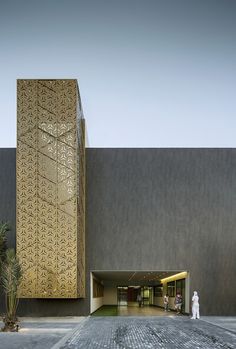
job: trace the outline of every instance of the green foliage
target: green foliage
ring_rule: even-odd
[[[17,330],[17,323],[16,312],[19,300],[17,296],[17,290],[21,280],[21,268],[17,257],[15,253],[14,249],[7,249],[5,255],[5,259],[2,265],[2,278],[1,276],[2,286],[5,294],[6,302],[6,315],[3,320],[4,320],[5,326],[3,330],[7,330],[12,331]]]
[[[7,241],[6,234],[10,229],[9,225],[8,223],[0,222],[0,268],[4,259],[7,246]]]
[[[16,257],[14,249],[10,248],[6,250],[6,256],[5,260],[3,264],[2,273],[2,285],[5,293],[8,294],[13,293],[17,293],[17,286],[19,285],[21,274],[21,270],[19,262],[17,257]]]
[[[0,277],[1,285],[5,294],[6,306],[6,314],[3,318],[5,325],[2,331],[17,331],[18,329],[16,314],[18,303],[17,290],[21,280],[21,270],[19,262],[14,249],[7,249],[7,239],[6,234],[10,229],[9,223],[0,222]]]

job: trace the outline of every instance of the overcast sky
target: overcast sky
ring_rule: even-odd
[[[0,3],[0,147],[16,147],[16,78],[78,78],[90,147],[236,147],[236,0],[83,0],[7,0]]]

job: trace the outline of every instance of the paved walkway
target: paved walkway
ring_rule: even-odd
[[[236,348],[236,318],[228,317],[203,317],[203,320],[191,320],[185,316],[176,316],[171,314],[166,317],[141,317],[124,316],[116,317],[91,317],[39,318],[35,319],[25,318],[21,318],[21,328],[19,333],[0,333],[0,349],[90,349],[170,349],[185,349],[212,349],[216,348],[227,349],[231,349]],[[230,332],[221,327],[228,327]]]
[[[20,331],[17,333],[8,333],[0,332],[0,349],[49,349],[69,332],[78,326],[78,323],[84,319],[83,317],[79,317],[47,318],[20,318]],[[0,328],[3,328],[3,324],[0,320]]]
[[[199,349],[214,349],[218,348],[225,349],[232,349],[236,347],[236,334],[232,333],[201,320],[191,320],[187,317],[182,316],[178,317],[174,316],[170,317],[124,317],[90,317],[71,335],[65,340],[63,340],[53,347],[53,349],[139,349],[156,349],[160,348],[165,349]]]
[[[130,306],[130,307],[129,307],[122,306],[118,307],[118,315],[121,316],[169,316],[174,314],[175,313],[171,311],[169,312],[165,312],[164,309],[157,307],[152,306],[140,307]]]
[[[207,322],[225,329],[236,333],[236,315],[235,317],[225,316],[204,316],[200,318]]]
[[[134,306],[110,306],[104,305],[92,314],[92,316],[144,316],[168,316],[172,315],[176,313],[175,311],[171,311],[165,312],[164,309],[154,306],[146,306],[142,307]]]

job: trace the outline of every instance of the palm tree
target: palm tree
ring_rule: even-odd
[[[21,268],[17,257],[14,249],[7,249],[5,253],[5,259],[2,265],[2,277],[1,277],[3,289],[5,294],[6,302],[6,314],[3,320],[5,325],[2,331],[18,331],[18,327],[16,313],[17,308],[19,300],[17,296],[17,290],[21,280]]]
[[[6,304],[6,314],[3,318],[5,325],[2,331],[17,331],[18,327],[16,313],[17,308],[18,304],[17,290],[21,280],[21,270],[20,265],[18,259],[15,254],[15,249],[7,249],[7,241],[6,234],[10,229],[9,223],[0,222],[0,277],[1,285],[3,289],[5,294]]]
[[[1,268],[2,262],[3,262],[5,258],[5,254],[7,246],[6,232],[10,230],[9,224],[7,223],[0,222],[0,274],[1,272]]]

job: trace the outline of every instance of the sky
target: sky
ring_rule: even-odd
[[[84,114],[86,121],[89,147],[236,147],[236,0],[79,0],[1,0],[0,5],[0,147],[16,147],[16,78],[74,78],[78,79]]]

